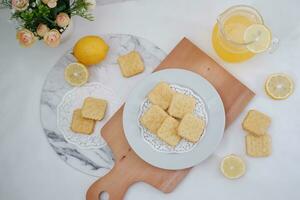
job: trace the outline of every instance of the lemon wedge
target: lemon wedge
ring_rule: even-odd
[[[75,86],[80,86],[84,84],[88,81],[89,74],[87,69],[83,64],[79,63],[71,63],[65,68],[64,75],[65,79],[70,85]]]
[[[233,154],[232,154],[223,158],[223,159],[220,166],[221,171],[226,178],[232,179],[236,179],[240,177],[245,174],[246,170],[246,166],[245,163],[240,157]]]
[[[244,40],[246,43],[250,43],[246,46],[248,48],[247,49],[253,53],[260,53],[265,51],[269,48],[272,41],[272,35],[270,30],[265,26],[261,24],[253,24],[246,29],[244,33]]]
[[[282,74],[273,74],[269,76],[265,83],[265,90],[267,94],[268,95],[272,98],[276,100],[281,100],[286,99],[293,93],[294,89],[294,85],[293,81],[288,75]]]

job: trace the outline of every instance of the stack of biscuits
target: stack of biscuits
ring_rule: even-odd
[[[147,96],[152,105],[150,107],[144,114],[141,118],[140,121],[143,126],[148,129],[151,133],[155,134],[162,140],[169,145],[175,147],[179,143],[182,138],[195,144],[200,138],[203,132],[205,126],[205,122],[200,118],[194,115],[193,112],[196,105],[196,101],[194,97],[189,96],[176,92],[171,89],[170,85],[164,82],[160,82],[153,88]]]
[[[242,124],[243,129],[248,132],[247,136],[246,137],[246,151],[249,156],[256,157],[265,157],[270,155],[271,153],[271,138],[269,134],[268,133],[268,129],[271,123],[271,118],[266,115],[258,111],[254,110],[250,110],[246,116]]]
[[[89,136],[92,132],[93,133],[96,121],[100,121],[104,118],[107,107],[107,101],[103,99],[100,99],[91,97],[87,97],[84,101],[82,108],[81,108],[74,110],[72,120],[71,126],[71,130],[77,133],[88,134]]]

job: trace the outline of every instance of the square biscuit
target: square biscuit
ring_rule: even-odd
[[[179,125],[178,130],[178,135],[187,140],[191,142],[195,143],[199,140],[203,133],[205,126],[205,121],[200,118],[192,114],[186,114],[183,118]]]
[[[94,98],[90,97],[86,97],[88,98],[85,98],[81,111],[84,118],[96,120],[101,120],[104,118],[107,106],[107,101],[103,99]]]
[[[265,157],[270,155],[271,153],[271,137],[267,134],[260,136],[259,137],[254,135],[248,134],[246,137],[246,151],[249,156],[256,157]]]
[[[95,121],[91,119],[89,119],[83,118],[82,114],[81,113],[81,109],[75,109],[73,113],[71,125],[71,130],[77,133],[90,134],[94,131],[95,123]]]
[[[182,119],[186,113],[191,113],[194,111],[196,103],[196,101],[193,97],[178,93],[176,93],[174,94],[169,107],[168,112],[170,115],[176,118]]]
[[[173,91],[168,84],[164,82],[160,82],[152,89],[148,95],[148,98],[149,100],[152,104],[160,106],[162,109],[166,110],[169,106],[173,96]]]
[[[124,77],[130,77],[140,73],[144,71],[144,64],[139,53],[136,51],[131,51],[131,52],[125,55],[120,56],[117,60],[119,64],[121,71]]]
[[[181,138],[177,133],[177,130],[179,123],[177,120],[169,116],[165,119],[160,127],[157,132],[157,136],[162,140],[168,144],[174,147],[175,146],[180,142]]]
[[[250,110],[243,121],[242,125],[243,129],[249,132],[258,136],[260,136],[266,134],[268,128],[269,128],[271,121],[270,117],[258,111],[254,110]]]
[[[168,114],[162,109],[158,106],[156,105],[152,105],[144,114],[141,118],[140,120],[141,124],[151,132],[155,134],[157,133],[157,131],[160,127],[163,122],[168,116]]]

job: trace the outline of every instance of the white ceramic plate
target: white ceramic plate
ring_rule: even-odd
[[[160,168],[174,170],[188,168],[196,165],[207,158],[213,153],[220,142],[223,136],[225,125],[225,113],[222,101],[219,95],[212,85],[208,81],[197,74],[189,71],[177,69],[169,69],[157,72],[150,75],[137,85],[137,86],[129,96],[126,102],[123,115],[123,125],[126,137],[133,150],[144,160],[150,164]],[[201,139],[197,145],[190,152],[169,154],[156,151],[144,141],[138,123],[138,118],[140,106],[145,99],[150,90],[160,81],[164,81],[173,84],[177,84],[191,89],[204,100],[208,114],[208,122],[205,135]]]

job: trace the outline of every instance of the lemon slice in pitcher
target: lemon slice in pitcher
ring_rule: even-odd
[[[240,157],[233,154],[232,154],[223,158],[222,162],[220,167],[221,171],[226,178],[232,179],[236,179],[240,177],[245,174],[246,170],[246,166],[245,163]]]
[[[249,44],[246,46],[248,50],[254,53],[260,53],[265,51],[269,48],[272,41],[272,35],[270,30],[265,26],[261,24],[253,24],[246,29],[244,33],[244,41]]]
[[[288,98],[293,92],[294,88],[294,84],[291,78],[288,76],[284,74],[272,74],[274,75],[270,75],[266,81],[265,86],[265,90],[268,95],[272,98],[276,100],[282,100]]]
[[[65,79],[70,85],[75,86],[80,86],[84,84],[88,81],[89,74],[87,69],[83,64],[79,63],[70,63],[65,69],[64,75]]]

